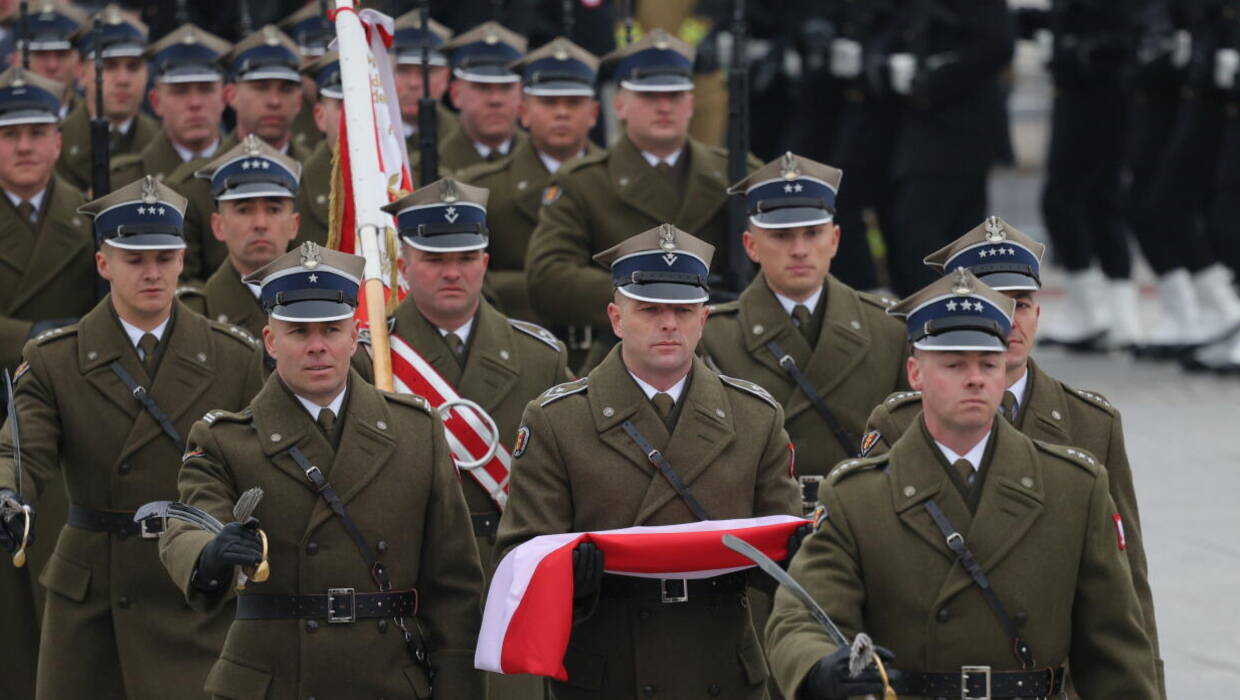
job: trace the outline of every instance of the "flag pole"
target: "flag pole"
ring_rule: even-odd
[[[380,246],[391,218],[380,208],[388,203],[387,194],[388,188],[379,165],[378,145],[374,135],[375,118],[370,79],[370,53],[362,24],[356,13],[353,0],[334,0],[337,36],[348,147],[358,246],[365,260],[363,289],[371,337],[374,384],[379,390],[394,391]]]

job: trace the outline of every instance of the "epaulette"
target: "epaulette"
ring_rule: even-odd
[[[562,347],[560,342],[555,335],[546,329],[536,324],[525,321],[509,318],[508,321],[515,329],[537,339],[550,347],[557,352],[561,351]]]
[[[141,162],[142,156],[141,151],[119,155],[111,159],[110,172],[115,172],[124,167]]]
[[[480,163],[470,166],[462,170],[456,179],[469,184],[473,184],[479,179],[483,177],[501,172],[512,166],[513,159],[509,158],[503,158],[497,161]]]
[[[582,377],[582,378],[569,382],[556,385],[544,392],[538,399],[540,407],[544,407],[553,402],[570,395],[581,392],[586,390],[588,385],[588,377]]]
[[[719,378],[726,384],[754,395],[764,400],[773,406],[779,409],[780,405],[770,393],[758,384],[746,380],[728,376],[723,374],[718,374]]]
[[[195,285],[180,285],[175,290],[174,294],[177,299],[181,299],[188,296],[205,297],[205,293],[202,288]]]
[[[886,463],[889,458],[889,452],[874,457],[850,459],[837,464],[828,474],[827,479],[832,484],[836,484],[848,476]]]
[[[78,328],[77,323],[50,329],[42,332],[32,339],[35,344],[40,346],[57,339],[75,336]]]
[[[585,155],[579,158],[570,160],[563,163],[557,173],[557,175],[563,173],[565,174],[574,172],[586,166],[603,162],[608,158],[610,154],[609,150],[600,150],[599,152]]]
[[[858,292],[858,296],[864,301],[880,309],[885,310],[894,306],[900,301],[888,295],[865,292]]]
[[[917,391],[909,391],[907,392],[896,392],[889,395],[883,402],[883,406],[889,410],[893,410],[907,404],[921,401],[921,392]]]
[[[739,300],[728,301],[708,306],[710,315],[726,314],[738,312],[740,308],[740,304]]]
[[[1087,403],[1103,410],[1109,414],[1114,414],[1117,409],[1104,397],[1098,393],[1070,387],[1064,385],[1067,390],[1072,394],[1082,399]]]
[[[208,319],[208,321],[212,329],[225,335],[239,340],[252,349],[260,348],[260,342],[246,330],[236,325]]]
[[[213,426],[218,423],[249,423],[253,417],[252,408],[246,407],[242,411],[236,412],[229,411],[222,409],[214,409],[207,412],[201,420],[211,426]]]
[[[1034,438],[1033,442],[1037,448],[1049,454],[1059,457],[1080,467],[1092,474],[1097,474],[1101,464],[1089,451],[1079,448],[1054,444]]]
[[[434,410],[427,400],[422,395],[381,391],[380,392],[386,399],[393,402],[413,407],[430,415],[434,415]]]

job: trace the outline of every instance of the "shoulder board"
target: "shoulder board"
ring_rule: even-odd
[[[1073,463],[1092,474],[1096,474],[1101,466],[1099,462],[1089,451],[1079,448],[1053,444],[1045,441],[1035,439],[1031,440],[1039,450]]]
[[[174,293],[177,299],[188,297],[205,297],[205,293],[202,288],[201,288],[196,285],[181,285],[176,288]]]
[[[512,158],[504,158],[493,162],[486,162],[468,167],[459,172],[458,180],[471,184],[487,176],[501,172],[509,168],[512,162]]]
[[[369,345],[373,342],[372,341],[371,333],[369,327],[359,329],[359,336],[358,340],[360,344]]]
[[[588,166],[606,161],[610,154],[610,150],[600,150],[599,152],[587,155],[564,162],[557,173],[571,173]]]
[[[133,152],[120,155],[115,157],[111,160],[110,171],[115,172],[120,169],[136,163],[140,163],[142,158],[141,152]]]
[[[213,426],[217,423],[249,423],[253,417],[252,410],[248,407],[239,412],[234,412],[221,409],[214,409],[206,413],[201,420],[209,425]]]
[[[906,392],[896,392],[891,394],[884,400],[882,405],[889,410],[891,410],[907,404],[915,403],[921,401],[921,392],[917,391],[910,391]]]
[[[829,473],[827,478],[832,485],[851,475],[886,464],[889,457],[889,452],[882,455],[865,458],[850,459],[836,465]]]
[[[556,336],[546,329],[536,324],[515,319],[509,318],[508,321],[515,329],[532,337],[542,342],[558,352],[560,351],[562,346]]]
[[[764,400],[773,406],[779,409],[780,405],[769,392],[759,385],[749,381],[721,374],[717,376],[726,384],[754,395]]]
[[[543,393],[538,399],[540,407],[546,406],[551,403],[567,396],[587,390],[588,384],[588,377],[583,377],[574,381],[560,384],[552,387]]]
[[[709,305],[710,315],[726,314],[738,312],[740,307],[739,300],[731,300],[733,301],[724,302],[717,304]]]
[[[414,394],[399,393],[380,391],[381,395],[387,400],[392,402],[409,406],[431,415],[434,415],[434,410],[426,399],[420,395]]]
[[[76,336],[77,330],[77,323],[69,325],[54,328],[44,331],[32,339],[35,344],[41,346],[57,339]]]
[[[1076,396],[1089,404],[1102,409],[1108,413],[1114,414],[1116,409],[1105,397],[1095,392],[1065,386],[1069,393]]]
[[[260,342],[246,330],[238,326],[231,324],[208,319],[208,321],[212,329],[220,333],[237,339],[243,342],[252,348],[259,348]]]
[[[888,295],[863,292],[858,292],[858,296],[865,302],[884,310],[895,306],[899,300]]]

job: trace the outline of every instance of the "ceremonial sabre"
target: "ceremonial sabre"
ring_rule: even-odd
[[[154,501],[145,504],[136,511],[133,520],[140,523],[149,519],[171,519],[186,522],[213,535],[222,531],[224,524],[208,512],[191,505],[173,501]],[[243,590],[248,579],[260,583],[268,579],[270,571],[268,560],[268,541],[264,531],[258,528],[257,532],[262,544],[262,559],[255,567],[244,567],[236,589]],[[243,493],[234,506],[234,516],[240,523],[249,518],[263,497],[263,489],[255,487]]]
[[[22,475],[20,434],[16,409],[13,381],[7,368],[4,372],[4,382],[7,398],[7,410],[11,428],[14,467],[16,474],[16,494],[20,497],[22,493]],[[24,504],[10,498],[0,504],[0,517],[9,520],[20,513],[24,516],[24,527],[22,539],[12,558],[13,565],[18,568],[24,567],[27,560],[26,550],[31,528],[30,506]]]

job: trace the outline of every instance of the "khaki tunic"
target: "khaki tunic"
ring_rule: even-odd
[[[333,152],[327,145],[326,141],[321,141],[304,162],[295,207],[300,216],[300,223],[296,243],[310,241],[326,246],[329,233],[330,202],[333,161]]]
[[[181,452],[108,367],[116,359],[150,394],[183,437],[196,419],[214,407],[244,407],[261,384],[256,346],[227,327],[207,321],[178,304],[162,342],[157,377],[151,382],[113,312],[109,296],[74,326],[52,330],[29,342],[24,352],[31,369],[18,381],[16,400],[21,419],[24,485],[28,498],[41,508],[43,495],[62,471],[69,501],[93,510],[132,511],[148,501],[173,498]],[[191,612],[158,561],[155,541],[65,526],[38,581],[48,589],[38,672],[38,698],[147,698],[192,697],[206,675],[230,622],[231,609],[207,617]],[[0,488],[14,486],[11,443],[7,428],[0,437]]]
[[[185,163],[168,137],[166,131],[161,130],[156,136],[139,151],[112,158],[110,177],[110,184],[113,189],[117,189],[144,177],[149,174],[161,182],[167,179],[174,171]]]
[[[337,450],[330,443],[307,412],[274,373],[247,409],[240,413],[217,412],[195,424],[188,439],[192,456],[180,470],[180,498],[228,522],[237,496],[251,487],[261,487],[266,495],[254,512],[269,540],[270,579],[249,585],[240,595],[325,594],[329,588],[354,587],[358,593],[377,591],[368,566],[352,539],[287,451],[296,445],[333,486],[356,525],[387,568],[394,592],[417,588],[420,603],[417,615],[436,671],[433,698],[481,698],[485,690],[481,672],[473,670],[473,654],[481,618],[482,575],[466,507],[440,422],[420,398],[381,393],[351,372]],[[235,620],[206,681],[206,691],[218,698],[272,700],[317,698],[431,698],[431,685],[424,670],[412,660],[400,631],[388,619],[361,619],[349,624],[315,624],[299,619]],[[192,572],[211,535],[177,523],[161,542],[161,558],[188,601],[196,610],[217,611],[229,608],[233,593],[207,595],[191,585]]]
[[[468,168],[489,162],[479,154],[474,144],[462,129],[458,128],[451,133],[441,137],[439,151],[439,176],[459,178]],[[528,136],[523,131],[517,130],[512,137],[512,144],[507,155],[497,157],[497,161],[509,158],[522,143],[528,140]]]
[[[949,474],[948,465],[923,428],[908,430],[884,457],[844,462],[833,471],[822,493],[828,516],[804,542],[789,570],[849,637],[863,631],[895,654],[894,668],[911,671],[958,673],[963,665],[988,665],[996,671],[1021,669],[1009,639],[978,588],[951,552],[923,504],[933,497],[976,556],[1008,613],[1019,623],[1039,668],[1069,663],[1082,698],[1158,698],[1153,650],[1141,626],[1141,612],[1112,517],[1116,510],[1107,490],[1107,471],[1085,452],[1029,439],[999,418],[980,472],[980,499],[972,513]],[[773,672],[786,696],[794,697],[812,665],[836,647],[805,607],[785,590],[779,590],[766,636]]]
[[[68,113],[61,125],[62,148],[56,171],[58,175],[83,192],[89,192],[91,185],[91,160],[90,117],[84,100],[77,102]],[[140,151],[163,131],[159,122],[139,111],[135,116],[129,131],[123,134],[112,132],[110,136],[110,167],[119,156]],[[112,182],[113,189],[118,188],[118,183]]]
[[[202,288],[183,286],[177,289],[177,297],[186,307],[215,321],[240,327],[256,340],[262,337],[262,329],[267,323],[267,314],[249,288],[241,279],[241,275],[229,261],[220,265]]]
[[[695,522],[689,508],[621,427],[627,419],[662,452],[712,519],[724,519],[800,513],[796,482],[791,478],[789,446],[781,407],[755,384],[716,375],[700,359],[695,361],[678,409],[678,417],[672,435],[622,363],[619,345],[586,378],[554,388],[528,405],[522,420],[529,433],[526,451],[513,461],[509,506],[501,519],[496,557],[537,535]],[[768,671],[752,622],[745,592],[696,596],[679,605],[604,596],[589,602],[576,618],[565,659],[568,682],[550,682],[554,698],[703,697],[764,698]]]
[[[1146,557],[1132,471],[1125,449],[1120,412],[1104,398],[1096,393],[1072,388],[1051,376],[1030,359],[1029,379],[1017,418],[1016,427],[1031,438],[1055,444],[1082,448],[1096,457],[1106,468],[1110,493],[1124,524],[1127,543],[1126,552],[1133,584],[1140,602],[1144,629],[1152,642],[1157,662],[1159,681],[1165,698],[1165,683]],[[878,431],[872,454],[884,453],[918,418],[921,412],[921,398],[918,392],[895,393],[875,407],[868,420],[867,431]]]

